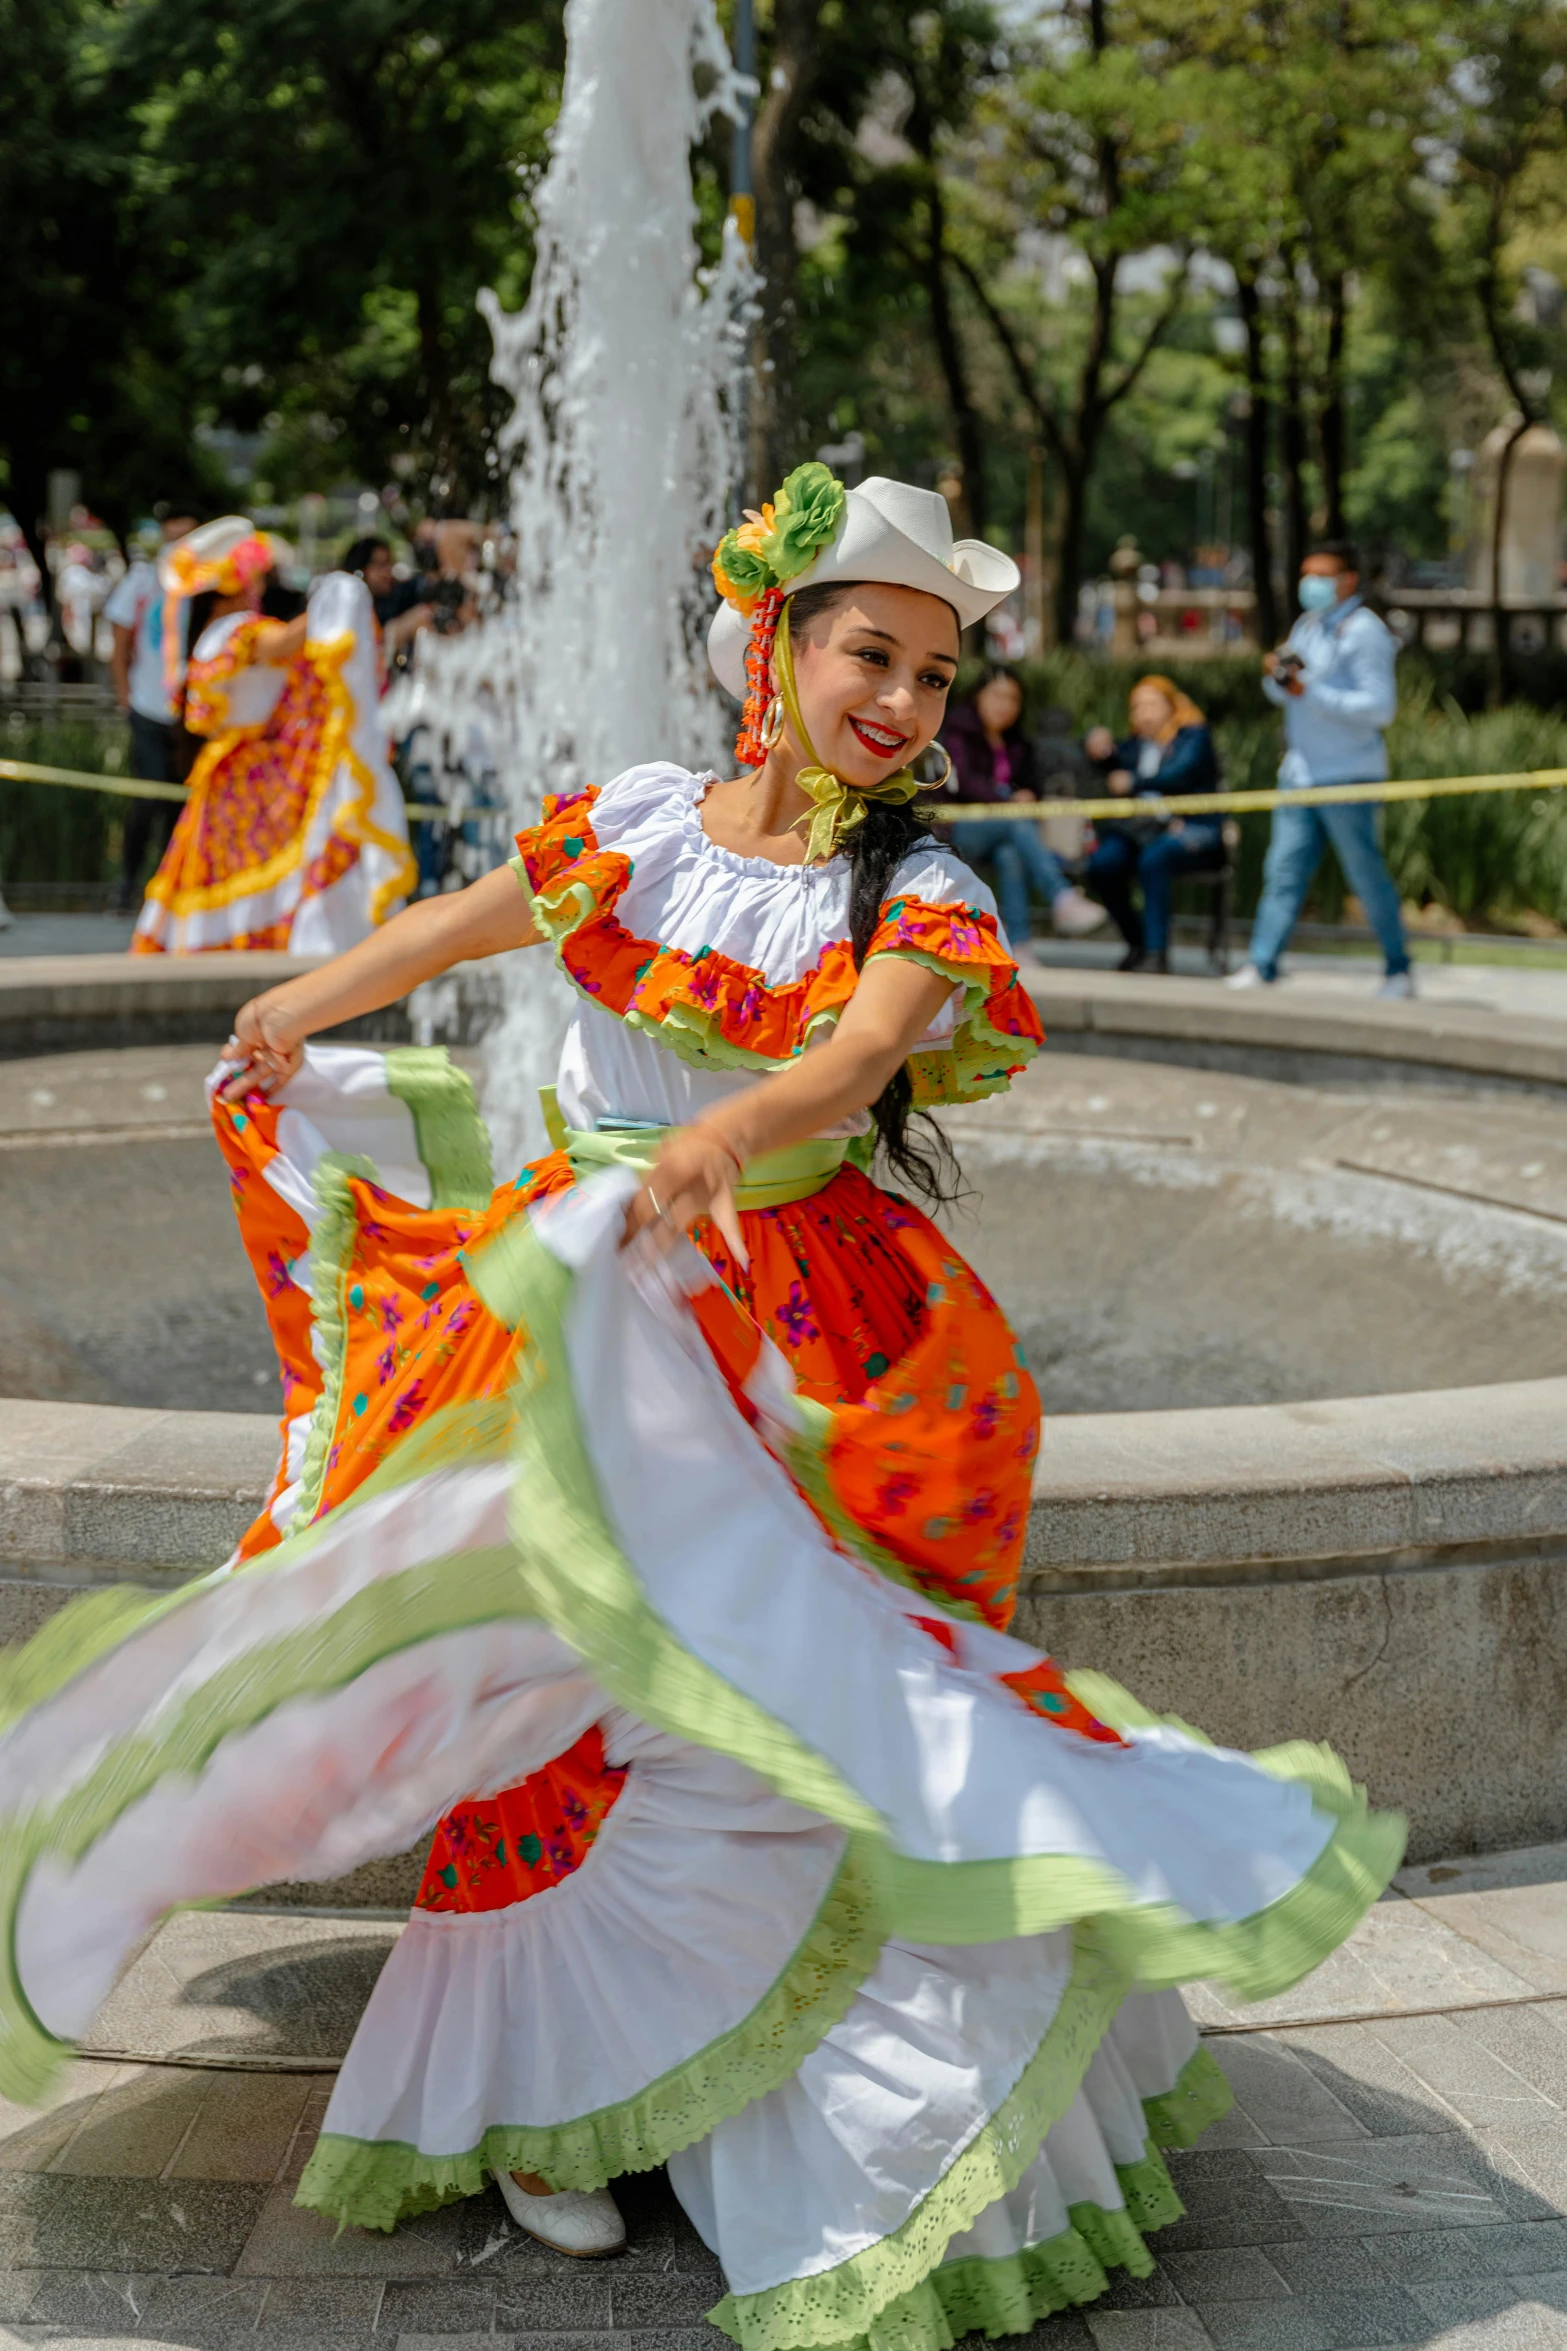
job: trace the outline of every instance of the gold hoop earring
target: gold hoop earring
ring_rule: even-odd
[[[775,694],[764,715],[760,732],[760,739],[765,749],[769,751],[777,745],[784,732],[786,713],[782,696]]]
[[[938,739],[926,748],[940,753],[944,763],[944,769],[939,778],[933,778],[922,784],[921,789],[939,793],[946,790],[954,774],[954,764],[950,755],[945,746]]]

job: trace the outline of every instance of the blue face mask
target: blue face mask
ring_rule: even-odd
[[[1302,574],[1299,584],[1299,602],[1303,610],[1310,612],[1324,611],[1339,601],[1337,576],[1311,573]]]

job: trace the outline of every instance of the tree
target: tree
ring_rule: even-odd
[[[7,469],[7,498],[49,595],[42,526],[51,469],[79,472],[99,513],[120,533],[160,495],[190,497],[192,403],[162,295],[161,256],[144,232],[144,189],[136,124],[128,119],[106,64],[114,20],[96,0],[0,0],[0,232],[6,259],[0,274],[0,451]]]
[[[800,387],[826,346],[841,379],[874,368],[880,339],[918,305],[946,398],[972,526],[982,528],[986,509],[984,425],[970,386],[970,366],[955,306],[947,206],[947,141],[972,111],[973,94],[1002,56],[995,9],[985,0],[945,0],[915,12],[893,0],[776,0],[764,25],[763,98],[753,139],[758,265],[764,280],[752,416],[750,479],[763,494],[828,428]],[[826,267],[801,253],[801,214],[815,223],[814,246],[826,252]]]
[[[752,166],[756,205],[754,257],[761,282],[748,422],[747,470],[753,504],[766,498],[802,455],[795,383],[798,319],[799,256],[794,211],[800,192],[800,131],[820,79],[818,29],[824,0],[774,0],[761,102],[752,129]]]
[[[1547,415],[1552,363],[1561,357],[1560,302],[1540,299],[1527,289],[1518,246],[1523,231],[1563,216],[1559,166],[1567,141],[1562,104],[1567,95],[1567,19],[1552,0],[1477,0],[1460,18],[1461,31],[1443,46],[1451,61],[1452,252],[1458,281],[1469,286],[1496,369],[1514,406],[1515,422],[1499,456],[1491,521],[1490,572],[1492,607],[1490,701],[1499,706],[1508,690],[1508,621],[1503,602],[1502,562],[1512,458],[1523,433]]]
[[[202,0],[123,0],[112,61],[122,93],[137,100],[146,172],[157,190],[148,229],[179,270],[178,312],[188,368],[216,419],[245,431],[269,433],[282,488],[314,486],[323,470],[382,481],[396,468],[432,503],[462,509],[486,496],[505,398],[489,377],[490,338],[474,304],[482,284],[520,301],[531,262],[526,180],[543,165],[563,57],[560,0],[469,0],[457,11],[432,0],[249,0],[241,10],[214,10]]]
[[[1187,78],[1205,197],[1204,243],[1234,269],[1249,402],[1247,465],[1253,564],[1264,636],[1276,634],[1269,476],[1277,468],[1283,531],[1283,568],[1292,611],[1296,578],[1311,535],[1345,536],[1349,448],[1347,370],[1353,289],[1390,275],[1429,286],[1432,266],[1428,225],[1414,197],[1434,95],[1428,0],[1207,0],[1200,26],[1201,63]]]
[[[993,205],[991,262],[1001,237],[1015,254],[1020,234],[1071,242],[1087,265],[1086,311],[1069,357],[1052,364],[1016,303],[992,282],[994,270],[966,250],[956,260],[975,303],[1000,345],[1025,412],[1054,465],[1057,489],[1054,541],[1054,626],[1057,639],[1069,641],[1075,620],[1091,485],[1110,419],[1138,382],[1185,296],[1185,251],[1194,227],[1183,128],[1171,96],[1177,69],[1187,50],[1186,35],[1149,22],[1136,0],[1057,0],[1046,11],[1032,63],[991,105],[1000,143],[986,176]],[[1129,256],[1162,245],[1172,248],[1165,292],[1130,331],[1123,278]]]

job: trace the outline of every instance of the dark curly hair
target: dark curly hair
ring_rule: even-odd
[[[898,805],[870,800],[863,820],[845,837],[844,850],[850,869],[849,936],[856,967],[862,968],[895,872],[916,846],[932,839],[930,811],[916,802]],[[945,1133],[935,1121],[913,1107],[911,1082],[906,1065],[900,1065],[871,1108],[881,1154],[896,1177],[936,1207],[952,1204],[963,1195],[961,1169]],[[788,599],[790,638],[796,643],[815,622],[827,616],[851,591],[853,583],[839,582],[801,589]]]

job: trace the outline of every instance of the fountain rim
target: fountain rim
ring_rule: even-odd
[[[1024,973],[1052,1046],[1203,1066],[1306,1084],[1392,1081],[1567,1094],[1567,1023],[1547,1016],[1509,1013],[1504,1024],[1488,1011],[1458,1006],[1312,995],[1308,980],[1276,990],[1229,993],[1205,981],[1051,967]],[[109,1046],[222,1038],[238,1006],[256,991],[313,966],[318,959],[257,952],[222,952],[190,957],[107,955],[18,956],[0,960],[0,1059]],[[361,1026],[349,1033],[407,1037],[407,1014],[391,1007],[373,1031]]]

